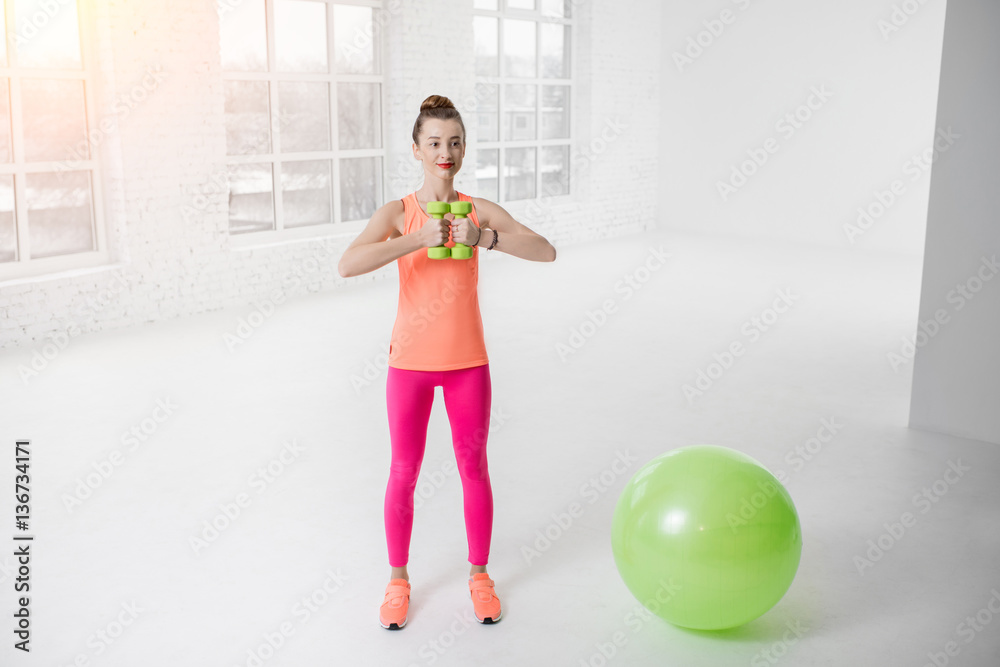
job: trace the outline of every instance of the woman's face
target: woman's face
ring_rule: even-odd
[[[423,163],[425,173],[444,179],[453,179],[461,167],[466,149],[462,128],[459,122],[453,119],[445,120],[431,118],[426,120],[421,129],[420,144],[413,147],[415,157]]]

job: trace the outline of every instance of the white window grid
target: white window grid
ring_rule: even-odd
[[[382,0],[307,0],[326,4],[327,72],[285,72],[277,69],[274,0],[265,0],[267,51],[267,69],[263,72],[223,70],[223,81],[264,81],[268,83],[268,109],[271,132],[271,151],[264,153],[225,155],[226,165],[267,163],[272,166],[272,201],[275,229],[230,235],[237,245],[259,244],[262,240],[281,241],[340,233],[351,224],[362,220],[341,220],[340,160],[348,158],[381,157],[381,166],[376,171],[376,209],[384,203],[384,175],[386,154],[384,124],[386,94],[384,68],[385,57],[381,26],[385,23],[379,14],[384,11]],[[278,83],[286,81],[323,82],[329,84],[330,150],[320,151],[282,152],[275,109],[280,109],[278,102]],[[331,160],[331,222],[288,228],[284,227],[284,212],[280,174],[275,171],[275,164],[300,161]],[[340,149],[337,114],[339,83],[379,83],[378,112],[375,119],[379,124],[378,133],[382,147],[377,149]],[[375,61],[375,74],[343,73],[337,72],[333,5],[373,7],[373,50]]]
[[[101,172],[100,145],[90,141],[98,117],[95,94],[96,67],[87,26],[93,25],[90,3],[76,2],[81,58],[80,69],[18,66],[16,48],[10,48],[15,42],[8,37],[18,26],[14,2],[4,3],[8,63],[6,67],[0,67],[0,79],[7,79],[10,110],[11,163],[0,163],[0,176],[13,176],[13,204],[16,244],[16,259],[0,264],[0,282],[102,265],[109,262],[103,205],[103,181]],[[92,250],[41,258],[32,258],[26,190],[26,174],[85,170],[89,174],[91,236],[95,242]],[[25,161],[21,80],[36,79],[68,79],[83,82],[86,136],[79,139],[88,145],[88,156],[86,160],[75,154],[68,160]]]
[[[498,9],[492,10],[475,8],[475,16],[487,16],[496,18],[498,25],[498,76],[477,75],[476,84],[497,85],[497,105],[498,141],[476,141],[475,150],[497,150],[497,189],[499,202],[508,202],[504,175],[506,151],[512,148],[535,147],[535,199],[552,199],[551,195],[544,193],[542,179],[542,148],[548,146],[565,146],[570,151],[573,134],[572,98],[576,63],[575,57],[577,37],[575,30],[575,11],[568,17],[552,16],[541,9],[539,0],[535,0],[535,10],[510,8],[507,0],[498,0]],[[539,23],[553,23],[569,26],[570,42],[567,65],[570,77],[552,78],[538,76],[542,54],[542,31],[536,29],[536,77],[516,77],[507,75],[504,54],[504,19],[530,20]],[[503,122],[505,106],[505,89],[507,84],[533,85],[535,89],[536,111],[535,139],[525,140],[505,140],[503,134]],[[541,139],[543,118],[542,85],[547,86],[564,86],[568,88],[569,111],[568,122],[570,130],[567,138],[551,139]],[[567,165],[567,192],[556,196],[566,198],[572,193],[573,182],[571,170],[572,158],[570,153]],[[520,199],[515,201],[531,201],[531,199]]]

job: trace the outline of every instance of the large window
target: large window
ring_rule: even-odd
[[[570,0],[474,0],[475,13],[474,22],[478,132],[476,173],[479,195],[497,201],[512,201],[569,194],[570,153],[571,51],[572,25]]]
[[[75,1],[49,2],[42,0],[6,0],[0,13],[0,34],[5,38],[0,46],[0,279],[46,272],[97,263],[104,251],[103,227],[98,224],[100,184],[96,151],[101,129],[93,126],[93,77],[81,38],[81,16]]]
[[[377,29],[381,1],[334,2],[323,0],[219,0],[222,63],[224,74],[226,134],[229,193],[229,225],[231,233],[272,232],[368,219],[382,203],[382,80]]]

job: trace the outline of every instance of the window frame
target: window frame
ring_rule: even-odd
[[[356,233],[357,225],[369,219],[342,220],[341,213],[340,163],[342,159],[372,157],[380,158],[380,166],[376,171],[376,210],[385,203],[385,164],[387,159],[386,136],[386,59],[384,33],[384,0],[303,0],[326,5],[327,57],[328,69],[324,72],[284,72],[276,69],[275,16],[275,0],[264,0],[266,20],[265,29],[267,64],[265,71],[253,72],[221,69],[223,87],[229,81],[264,81],[268,83],[268,119],[271,143],[270,152],[241,155],[230,155],[227,148],[222,162],[225,169],[234,164],[267,164],[271,165],[272,203],[275,229],[235,233],[230,230],[229,206],[226,204],[226,232],[234,247],[253,247],[317,237],[338,237]],[[281,152],[280,132],[274,133],[274,126],[280,122],[280,106],[278,102],[278,83],[285,82],[323,82],[329,85],[329,111],[330,149],[318,151]],[[331,221],[322,223],[288,228],[283,225],[285,215],[280,173],[276,173],[275,166],[283,162],[328,160],[331,167]],[[338,87],[342,83],[378,83],[378,118],[381,148],[341,149],[339,140]],[[340,73],[336,68],[337,45],[334,30],[334,5],[369,7],[373,9],[372,40],[376,71],[372,74]]]
[[[578,38],[576,11],[571,11],[569,17],[557,17],[546,13],[538,0],[535,1],[535,10],[508,8],[508,0],[498,0],[497,9],[473,9],[474,18],[482,16],[497,18],[497,74],[488,76],[476,74],[475,85],[497,86],[497,141],[476,140],[477,164],[479,150],[497,151],[497,202],[506,205],[525,205],[543,200],[558,203],[571,201],[574,195],[573,158],[574,123],[575,119],[572,102],[576,93],[576,53]],[[536,25],[535,34],[536,71],[533,77],[510,77],[505,70],[504,37],[504,19],[533,21]],[[504,138],[505,88],[509,85],[529,85],[535,88],[535,138],[528,140],[509,140]],[[507,198],[505,182],[506,151],[513,148],[535,148],[535,169],[534,197],[515,199]],[[542,31],[539,26],[545,24],[568,25],[570,45],[567,54],[568,78],[547,78],[540,75],[542,56]],[[569,130],[566,138],[542,139],[544,86],[562,86],[568,89],[567,122]],[[562,146],[567,148],[567,191],[559,194],[547,194],[543,188],[542,161],[543,147]]]
[[[11,158],[10,163],[0,163],[0,176],[13,175],[13,211],[17,257],[14,261],[0,263],[0,283],[111,264],[105,214],[104,141],[93,141],[96,132],[100,138],[97,108],[99,77],[91,28],[95,25],[92,3],[75,1],[81,60],[80,69],[65,68],[23,67],[14,62],[16,58],[8,33],[16,29],[14,2],[4,2],[5,32],[3,36],[7,43],[8,64],[0,69],[0,77],[8,81],[8,97],[10,106]],[[43,258],[32,258],[25,176],[32,173],[64,172],[85,170],[90,176],[90,209],[91,231],[95,249]],[[69,79],[81,81],[84,92],[84,118],[86,133],[80,140],[88,145],[88,159],[75,157],[68,159],[26,162],[24,158],[24,127],[21,80],[34,78],[47,79]]]

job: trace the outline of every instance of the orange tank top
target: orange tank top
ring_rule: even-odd
[[[473,255],[469,260],[447,259],[429,259],[426,248],[421,248],[397,259],[399,278],[399,295],[397,315],[391,338],[388,365],[399,369],[439,371],[466,368],[488,363],[484,334],[478,299],[478,247],[473,247]],[[405,234],[416,232],[429,218],[418,203],[415,192],[402,199],[405,213]],[[478,227],[478,217],[474,208],[468,217]],[[471,197],[458,192],[459,201],[471,201]],[[452,248],[455,244],[450,239],[445,245]]]

